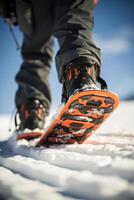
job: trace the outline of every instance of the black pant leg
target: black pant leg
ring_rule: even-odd
[[[16,103],[17,107],[33,98],[35,98],[39,99],[46,104],[48,109],[51,101],[50,89],[49,88],[48,77],[50,69],[52,57],[52,50],[53,42],[51,37],[53,22],[53,17],[51,0],[46,2],[47,1],[39,0],[32,0],[31,3],[32,9],[33,31],[29,36],[27,33],[23,32],[24,38],[21,51],[23,60],[23,62],[19,71],[16,76],[16,80],[18,85],[18,89],[16,93]],[[23,29],[23,26],[22,28],[20,24],[20,28]]]
[[[92,62],[90,61],[94,61],[100,68],[101,61],[100,60],[100,49],[96,47],[94,43],[93,42],[92,36],[93,18],[93,9],[94,7],[93,0],[55,0],[55,17],[54,34],[58,39],[60,46],[60,48],[57,54],[56,59],[57,69],[59,77],[60,82],[64,82],[64,70],[67,64],[72,63],[87,64]]]

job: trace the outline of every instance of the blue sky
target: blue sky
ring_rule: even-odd
[[[134,8],[134,2],[131,0],[100,0],[100,3],[96,7],[94,13],[95,19],[95,23],[93,31],[93,35],[95,44],[101,48],[102,52],[102,75],[104,79],[108,82],[109,89],[113,91],[118,93],[121,98],[123,98],[133,93],[134,95],[134,16],[133,12]],[[18,70],[21,63],[21,59],[20,52],[16,50],[16,48],[13,40],[7,26],[0,20],[0,71],[0,89],[1,93],[0,98],[0,114],[6,114],[11,113],[14,108],[14,94],[17,88],[17,86],[14,80],[15,75]],[[61,85],[58,83],[54,60],[53,58],[52,68],[50,76],[50,81],[52,92],[53,103],[52,106],[55,107],[60,103],[61,89]],[[22,34],[16,27],[15,32],[18,39],[21,45],[22,38]],[[55,54],[59,46],[56,41],[54,47]]]
[[[133,12],[134,6],[134,2],[130,0],[127,1],[123,0],[100,0],[100,4],[96,7],[95,12],[95,25],[94,29],[95,41],[102,49],[102,70],[104,77],[107,81],[110,89],[118,93],[120,97],[124,97],[129,94],[134,92],[134,22],[134,16]]]

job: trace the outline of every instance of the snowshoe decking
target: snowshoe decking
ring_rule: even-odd
[[[116,108],[118,106],[119,102],[117,95],[111,92],[103,90],[85,90],[87,91],[83,91],[76,93],[70,97],[66,104],[65,104],[63,108],[54,120],[50,125],[38,143],[37,146],[47,146],[57,144],[72,144],[76,143],[80,144],[84,142],[111,114]]]

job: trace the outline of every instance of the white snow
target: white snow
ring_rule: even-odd
[[[134,112],[134,101],[130,102],[122,102],[120,106],[110,118],[91,136],[85,144],[79,145],[70,145],[54,146],[48,149],[43,147],[40,148],[30,147],[23,145],[16,144],[13,137],[9,141],[11,142],[6,142],[10,135],[8,132],[9,122],[9,116],[0,116],[0,133],[1,131],[0,140],[1,138],[0,148],[0,199],[31,200],[31,199],[40,200],[74,200],[78,199],[83,200],[85,199],[90,200],[129,200],[134,199],[134,122],[133,118]]]

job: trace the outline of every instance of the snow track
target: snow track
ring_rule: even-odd
[[[125,112],[133,115],[134,111],[134,103],[122,103],[121,106],[111,118],[95,135],[91,137],[88,144],[55,146],[48,149],[46,148],[38,148],[23,146],[17,144],[5,142],[1,143],[0,160],[0,199],[11,199],[16,200],[21,199],[50,200],[68,200],[83,199],[92,200],[129,200],[134,199],[134,124],[132,128],[131,116],[129,119]],[[117,119],[126,116],[121,120],[125,123],[120,123]],[[126,124],[131,124],[131,127],[128,126],[128,132]],[[113,125],[113,129],[109,127]]]
[[[2,195],[3,197],[3,199],[17,200],[19,199],[24,200],[22,199],[28,200],[32,199],[39,200],[53,200],[53,199],[57,200],[61,200],[68,199],[63,197],[59,194],[56,191],[53,187],[40,183],[42,182],[32,180],[22,176],[22,175],[14,173],[12,171],[2,167],[0,167],[0,191],[1,197],[0,199],[2,200]]]

